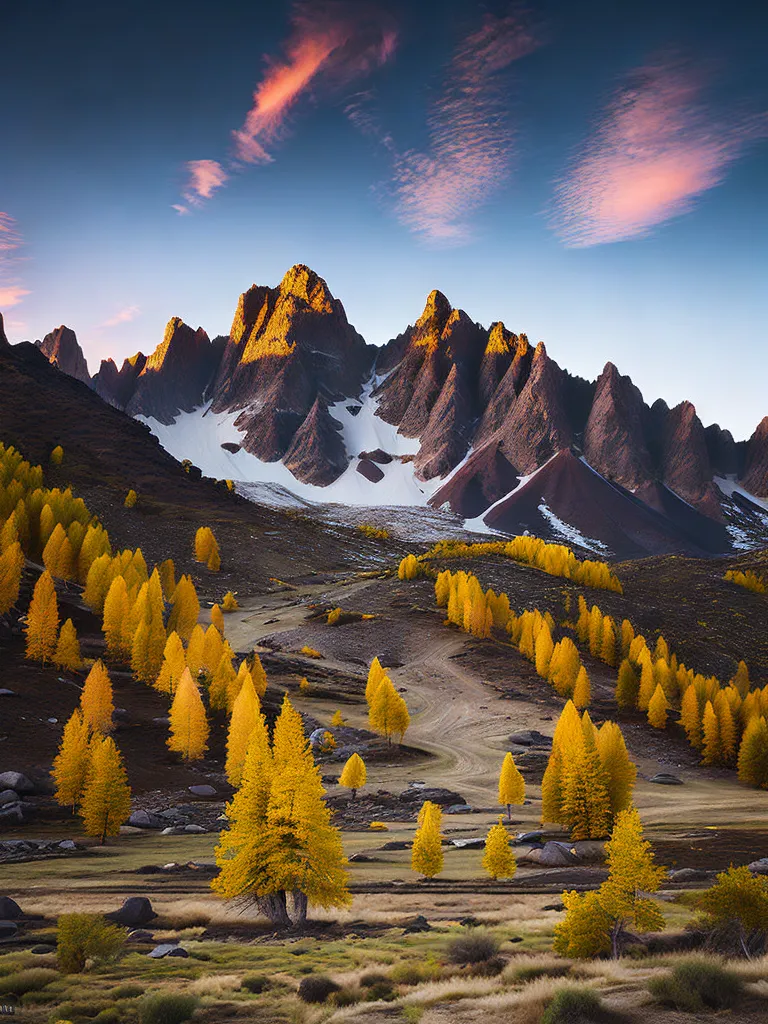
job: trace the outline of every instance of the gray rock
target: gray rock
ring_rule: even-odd
[[[0,697],[18,696],[15,692],[10,689],[4,688],[0,688]]]
[[[327,730],[321,727],[322,728],[315,729],[311,734],[309,738],[310,744],[313,749],[319,748],[324,743],[324,734]]]
[[[650,783],[669,786],[678,786],[684,784],[682,780],[671,774],[662,772],[655,775],[648,780]]]
[[[7,771],[0,774],[0,789],[10,789],[19,794],[30,794],[35,792],[35,785],[23,774],[15,771]]]
[[[140,943],[148,943],[153,941],[153,936],[151,932],[141,929],[135,929],[128,932],[128,941]]]
[[[170,950],[167,955],[169,957],[188,958],[189,954],[187,950],[180,946],[176,946]]]
[[[532,849],[525,857],[527,861],[546,867],[566,867],[579,863],[579,858],[573,846],[565,843],[551,841],[538,849]]]
[[[192,834],[202,834],[207,833],[207,829],[197,824],[192,823],[184,826],[184,832]]]
[[[147,955],[152,958],[163,958],[169,955],[172,950],[179,948],[176,943],[162,943],[153,948]]]
[[[138,927],[146,924],[158,916],[153,910],[150,900],[146,897],[134,896],[126,899],[119,910],[103,915],[109,919],[119,924],[130,927]]]
[[[173,835],[178,834],[177,828],[173,826],[169,826],[162,829],[160,835]]]
[[[549,748],[552,744],[552,739],[542,734],[537,730],[524,730],[511,734],[508,738],[510,743],[525,747],[540,746]]]
[[[6,920],[14,921],[23,918],[24,914],[16,901],[11,898],[3,895],[0,899],[0,918]]]
[[[684,882],[701,881],[709,879],[713,873],[704,870],[689,868],[681,868],[669,872],[669,879],[674,882]],[[768,858],[765,861],[765,871],[762,873],[768,873]],[[753,864],[749,865],[751,871],[753,868]],[[762,862],[758,861],[753,863],[758,864]]]
[[[462,803],[460,804],[452,804],[445,809],[445,814],[465,814],[472,813],[473,809],[470,805]]]
[[[465,800],[460,794],[440,787],[426,788],[411,786],[400,794],[399,799],[404,802],[413,804],[428,801],[444,806],[448,806],[457,804],[466,805]]]
[[[404,934],[418,933],[430,931],[432,927],[423,915],[418,915],[413,919],[407,923],[404,929]]]
[[[62,841],[58,843],[58,849],[63,850],[71,851],[77,849],[76,843],[72,840],[67,839]]]
[[[761,858],[750,863],[748,867],[753,874],[764,875],[768,874],[768,858]]]
[[[463,838],[451,840],[453,846],[460,849],[473,848],[485,848],[485,837],[475,837],[473,838]]]
[[[190,793],[196,796],[205,798],[212,797],[217,795],[217,790],[212,785],[204,784],[194,785],[188,787]]]
[[[30,951],[32,954],[41,955],[52,954],[56,952],[56,946],[47,944],[39,944],[32,947]]]
[[[515,838],[514,843],[519,844],[537,843],[541,842],[543,836],[542,832],[533,831],[520,834]]]
[[[0,824],[9,825],[20,824],[24,821],[21,807],[17,804],[3,811],[0,811]]]
[[[14,790],[6,789],[0,792],[0,807],[18,802],[18,795]]]
[[[7,920],[0,920],[0,940],[7,939],[15,937],[18,932],[18,926],[13,921]]]
[[[166,822],[158,815],[146,810],[138,810],[131,813],[127,823],[131,826],[138,828],[149,829],[162,829]]]

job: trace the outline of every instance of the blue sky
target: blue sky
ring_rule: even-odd
[[[317,0],[303,6],[166,1],[158,8],[144,0],[123,6],[31,1],[3,4],[0,133],[0,304],[11,341],[40,337],[61,322],[75,328],[94,372],[100,358],[154,349],[172,314],[215,334],[228,331],[239,293],[254,282],[276,284],[292,263],[306,262],[325,278],[366,340],[382,344],[416,318],[434,286],[485,325],[496,319],[547,344],[550,354],[571,371],[593,378],[610,358],[642,388],[647,401],[692,399],[705,423],[716,420],[742,438],[767,414],[768,232],[768,17],[764,3],[648,3],[641,5],[553,0],[520,7],[460,0],[418,5]]]

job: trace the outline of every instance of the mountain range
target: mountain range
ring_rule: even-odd
[[[478,529],[559,537],[592,550],[626,557],[659,552],[715,553],[767,543],[768,528],[768,415],[744,443],[716,424],[704,427],[690,401],[670,408],[660,399],[648,406],[638,388],[609,361],[595,382],[570,374],[549,356],[543,343],[534,346],[499,322],[483,328],[437,290],[429,295],[420,318],[383,347],[370,346],[354,328],[324,280],[304,265],[292,267],[277,287],[254,285],[240,296],[229,335],[213,338],[173,317],[160,344],[149,356],[138,353],[119,367],[107,359],[92,378],[74,331],[63,325],[35,344],[58,369],[90,385],[107,403],[146,423],[175,457],[189,459],[210,476],[278,483],[308,498],[372,505],[424,504],[449,509]]]

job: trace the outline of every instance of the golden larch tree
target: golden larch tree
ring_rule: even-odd
[[[131,793],[125,768],[120,754],[112,738],[95,736],[92,742],[90,761],[80,809],[86,834],[100,839],[101,845],[105,843],[107,836],[117,835],[121,826],[130,816]]]
[[[768,788],[768,725],[764,716],[758,716],[750,719],[747,725],[740,745],[738,759],[738,777],[740,781],[746,784],[764,789]]]
[[[77,671],[83,667],[83,661],[80,646],[75,627],[71,618],[62,625],[53,659],[54,663],[58,668],[71,671]]]
[[[268,682],[267,676],[258,653],[254,651],[251,656],[252,662],[250,671],[252,676],[253,685],[257,695],[260,699],[264,697],[267,688]]]
[[[172,607],[168,622],[168,631],[176,631],[183,641],[188,641],[197,622],[199,616],[200,606],[194,584],[188,575],[183,575],[178,582],[171,599]]]
[[[702,741],[702,717],[700,712],[698,699],[694,685],[689,685],[682,696],[680,722],[683,727],[689,742],[695,749],[701,749]]]
[[[563,777],[563,808],[562,823],[569,829],[572,840],[602,838],[610,831],[611,817],[606,775],[595,744],[591,739],[584,742],[578,752],[565,762]]]
[[[356,798],[357,790],[361,788],[366,784],[367,778],[367,770],[364,761],[356,751],[348,759],[345,764],[339,779],[339,785],[350,790],[353,801]]]
[[[656,688],[648,706],[647,715],[649,724],[655,728],[660,729],[666,728],[667,720],[668,703],[662,684],[658,682]]]
[[[365,698],[370,708],[377,688],[379,683],[386,674],[385,670],[381,664],[378,657],[374,657],[369,668],[365,692]]]
[[[80,703],[83,716],[89,727],[94,733],[107,734],[112,731],[112,718],[114,710],[113,695],[111,681],[107,670],[102,662],[98,659],[93,665],[86,679],[81,695]]]
[[[8,545],[0,556],[0,615],[4,615],[14,607],[18,601],[22,574],[25,560],[21,547],[17,540]]]
[[[160,671],[154,683],[155,688],[173,697],[182,674],[187,667],[186,656],[182,642],[177,633],[171,632],[168,637],[164,649],[163,660]]]
[[[603,620],[603,625],[601,647],[599,654],[601,660],[611,666],[615,666],[616,662],[616,633],[612,619],[606,615]]]
[[[240,608],[235,595],[232,591],[228,591],[223,598],[221,606],[224,613],[232,613]]]
[[[618,706],[622,709],[635,708],[637,704],[639,685],[639,680],[634,668],[629,659],[625,658],[621,663],[618,674],[615,696]]]
[[[443,870],[443,860],[442,839],[440,831],[442,818],[442,808],[438,805],[427,800],[422,806],[419,816],[419,822],[412,845],[411,868],[428,879],[434,877]]]
[[[200,760],[206,751],[209,732],[209,726],[199,689],[187,667],[181,675],[171,707],[169,715],[169,736],[166,742],[169,749],[180,754],[186,760]]]
[[[227,735],[225,770],[229,782],[234,788],[240,784],[247,748],[254,730],[259,724],[265,729],[264,720],[261,712],[260,701],[254,689],[250,674],[243,684],[234,702]]]
[[[586,669],[582,663],[577,676],[573,691],[573,704],[580,710],[588,707],[591,701],[591,684]]]
[[[50,573],[47,569],[39,578],[35,586],[31,602],[28,610],[25,628],[26,636],[26,657],[30,660],[36,660],[44,663],[53,659],[58,641],[59,625],[58,604],[54,582]]]
[[[544,623],[536,638],[535,645],[535,667],[538,675],[545,679],[549,676],[550,663],[554,649],[554,645],[551,632],[548,624]]]
[[[738,737],[735,719],[726,691],[722,690],[715,695],[713,707],[717,716],[720,752],[720,758],[723,764],[732,764],[736,757]]]
[[[507,808],[507,817],[511,820],[511,805],[519,806],[524,804],[525,797],[525,785],[524,780],[515,763],[511,752],[507,752],[502,762],[499,778],[498,793],[498,803]]]
[[[224,633],[224,617],[222,609],[218,603],[214,603],[211,609],[211,622],[221,634],[223,637]]]
[[[705,705],[702,722],[702,740],[703,744],[702,753],[704,763],[710,765],[721,762],[722,756],[718,717],[715,711],[712,702],[708,700]]]
[[[205,649],[205,632],[200,624],[196,624],[189,639],[186,650],[186,655],[187,665],[193,678],[197,679],[203,664]]]
[[[218,710],[228,710],[230,706],[230,695],[238,678],[233,666],[233,655],[230,646],[226,644],[217,668],[213,675],[209,689],[209,700],[211,708]]]
[[[610,805],[611,813],[614,816],[631,805],[634,788],[637,776],[637,768],[629,756],[621,729],[615,722],[605,721],[598,731],[597,740],[598,753],[603,766]]]
[[[517,864],[509,842],[509,836],[502,822],[502,818],[500,816],[497,823],[491,827],[486,838],[484,855],[482,862],[483,868],[492,879],[512,878],[516,872]]]
[[[131,631],[126,629],[130,611],[128,593],[125,578],[119,575],[112,580],[103,603],[103,631],[105,636],[107,651],[114,658],[128,658],[131,652],[126,642]]]
[[[55,797],[60,806],[70,806],[74,812],[81,799],[86,781],[90,757],[90,729],[79,709],[75,709],[65,726],[58,752],[54,760],[52,773],[56,788]]]

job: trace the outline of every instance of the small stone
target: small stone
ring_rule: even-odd
[[[672,774],[666,773],[658,773],[648,780],[650,783],[669,786],[678,786],[684,784],[682,780]]]
[[[19,920],[24,916],[23,912],[17,902],[11,898],[3,895],[0,899],[0,918],[6,920]]]
[[[125,926],[141,926],[156,918],[157,914],[153,911],[151,903],[148,897],[134,896],[126,899],[119,910],[103,915],[109,919]]]
[[[448,814],[465,814],[472,813],[473,809],[469,804],[454,804],[447,807],[445,813]]]
[[[0,806],[16,803],[18,800],[18,795],[14,790],[6,789],[0,792]]]
[[[484,848],[486,841],[484,837],[475,837],[471,838],[465,838],[455,839],[451,841],[453,846],[460,849],[473,848]]]
[[[153,948],[147,955],[151,958],[163,958],[169,955],[173,949],[179,948],[176,943],[162,943]]]
[[[47,719],[48,724],[56,724],[58,723],[58,719],[54,717],[52,717]]]
[[[703,881],[710,877],[710,872],[692,868],[683,868],[670,871],[668,878],[674,882],[680,882]],[[765,870],[761,872],[754,873],[768,873],[768,860],[765,860],[764,866]],[[749,865],[750,870],[755,871],[754,864],[762,863],[759,861]]]
[[[198,797],[212,797],[217,795],[217,791],[214,786],[206,784],[201,784],[197,785],[193,785],[188,787],[190,793]]]
[[[7,939],[15,937],[18,931],[18,926],[13,921],[7,920],[0,920],[0,939]]]
[[[163,827],[164,822],[160,816],[145,810],[138,810],[131,813],[127,823],[131,826],[138,828],[149,829],[159,829]]]
[[[207,829],[197,824],[192,823],[184,826],[184,832],[192,834],[202,834],[207,833]]]
[[[0,697],[17,696],[17,694],[13,690],[5,688],[0,688]]]
[[[139,943],[149,943],[153,941],[153,936],[151,932],[141,929],[135,929],[128,932],[128,941]]]
[[[173,835],[177,834],[177,829],[173,826],[169,826],[161,830],[161,835]]]
[[[170,957],[187,958],[190,956],[187,950],[180,946],[176,946],[170,950],[167,955]]]
[[[72,840],[67,839],[62,841],[58,843],[58,848],[61,850],[68,850],[70,851],[78,849],[76,843]]]
[[[34,785],[24,774],[14,771],[7,771],[0,774],[0,789],[10,789],[19,794],[27,794],[34,793],[35,789]]]
[[[47,944],[39,944],[34,946],[30,950],[31,954],[40,955],[52,954],[56,952],[56,946]]]
[[[753,874],[764,875],[768,874],[768,858],[761,858],[750,863],[748,867]]]

